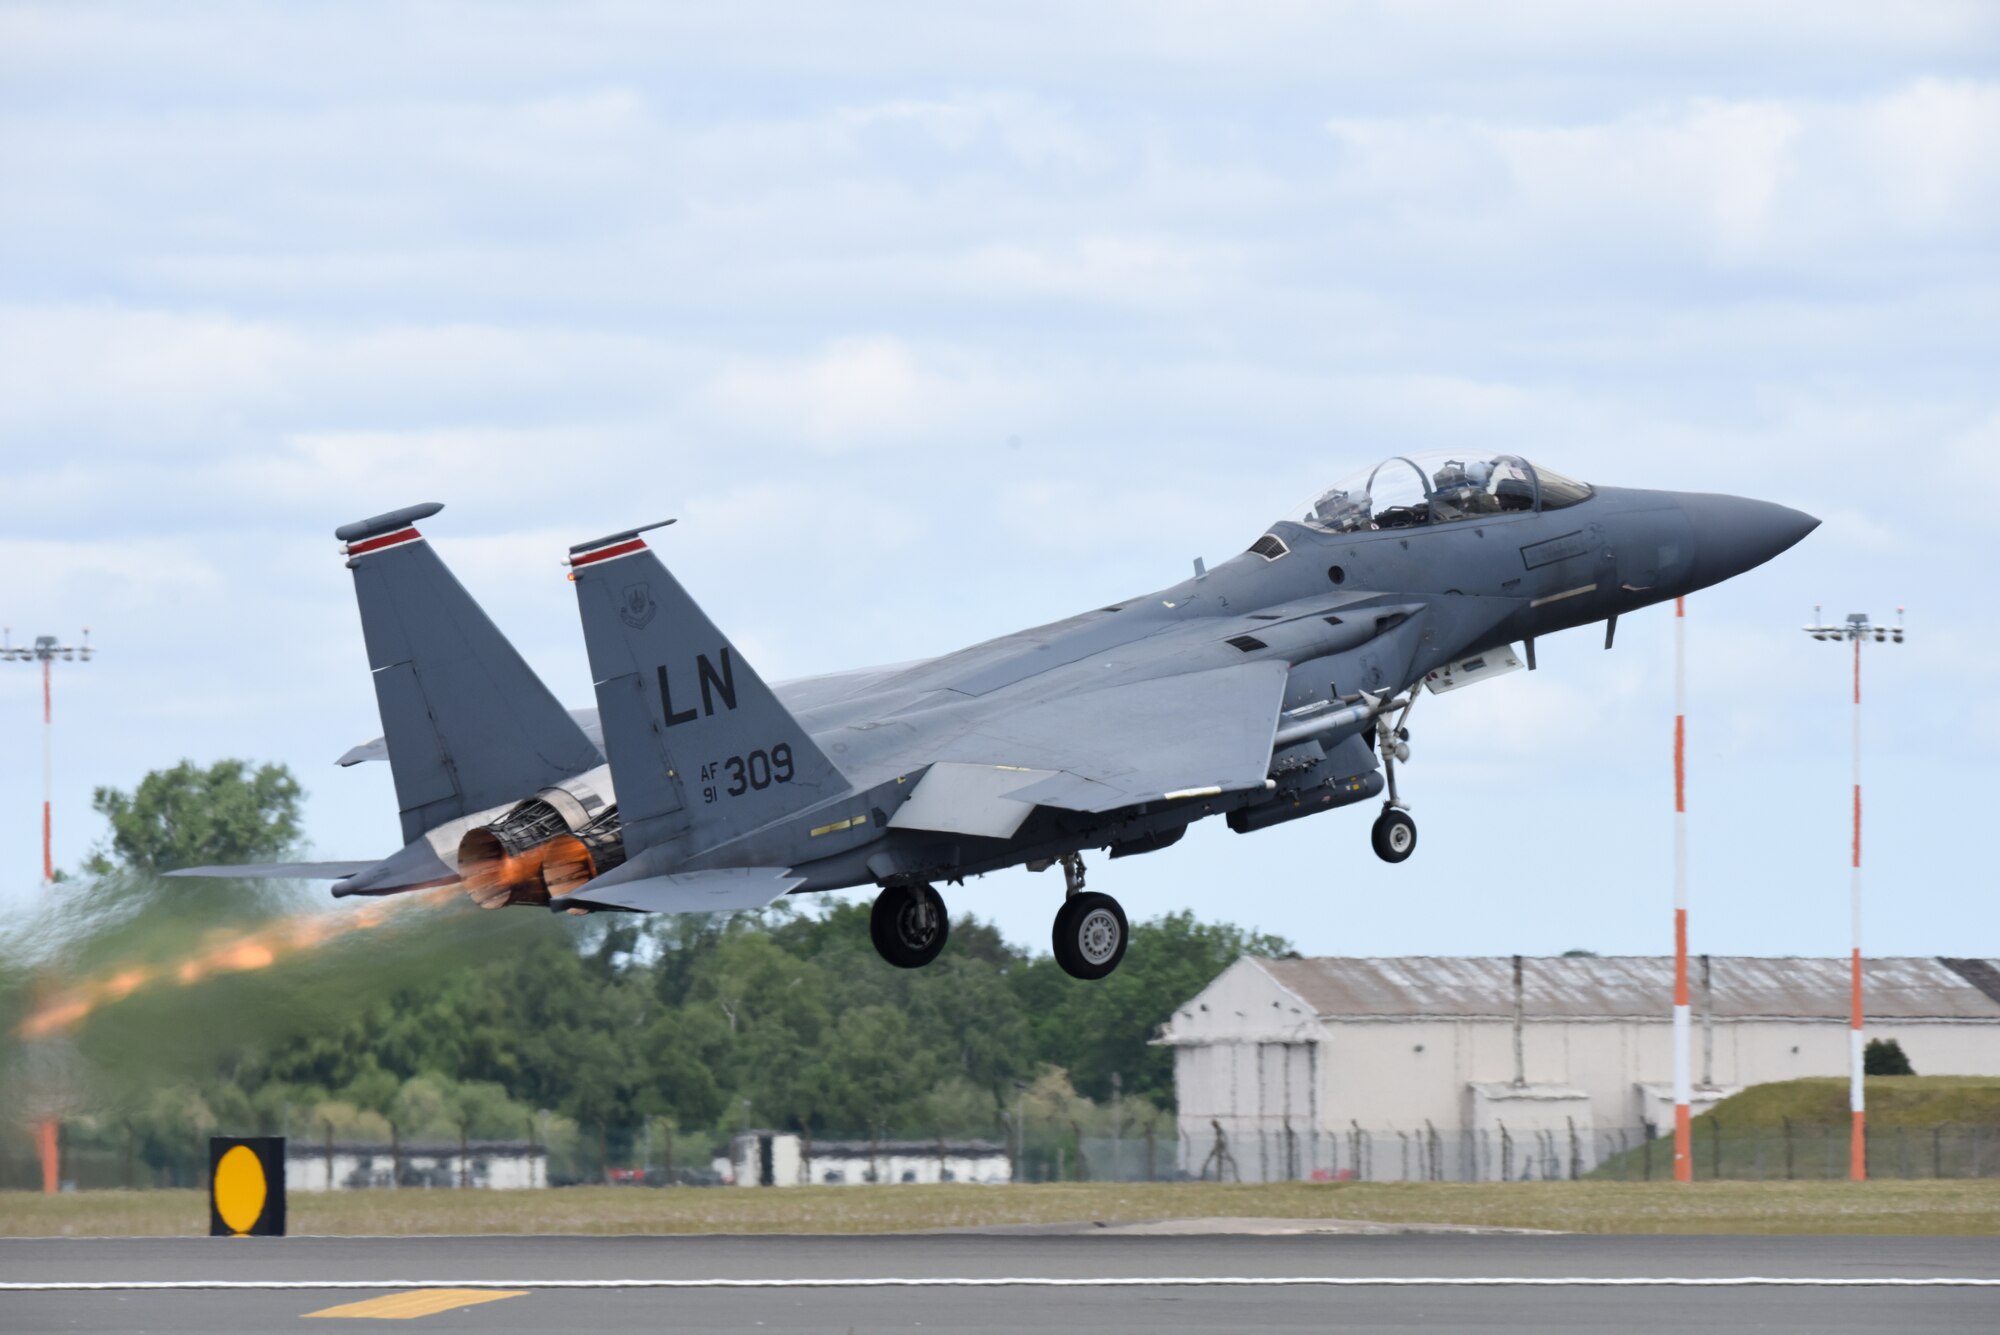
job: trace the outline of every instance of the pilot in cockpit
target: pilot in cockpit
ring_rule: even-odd
[[[1335,532],[1349,532],[1372,528],[1370,497],[1366,494],[1356,497],[1347,491],[1336,489],[1325,493],[1314,503],[1312,521]]]
[[[1445,463],[1434,476],[1431,500],[1438,519],[1451,519],[1490,511],[1495,508],[1488,488],[1493,476],[1494,466],[1491,462],[1475,461],[1469,464],[1455,459]]]

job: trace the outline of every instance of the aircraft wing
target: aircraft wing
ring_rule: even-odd
[[[1096,813],[1144,802],[1179,799],[1264,787],[1289,667],[1282,661],[1266,660],[1047,696],[996,711],[941,747],[932,766],[892,825],[993,836],[1011,834],[1035,804]]]

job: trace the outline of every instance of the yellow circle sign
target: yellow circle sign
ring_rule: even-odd
[[[227,1227],[239,1235],[248,1233],[262,1215],[268,1195],[268,1186],[261,1161],[253,1150],[243,1145],[236,1145],[223,1154],[215,1170],[212,1189],[216,1210]]]

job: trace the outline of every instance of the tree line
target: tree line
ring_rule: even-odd
[[[866,903],[819,899],[739,916],[562,916],[516,910],[477,912],[459,901],[405,916],[407,924],[188,987],[165,983],[92,1014],[73,1037],[90,1092],[74,1096],[76,1132],[159,1172],[206,1120],[214,1129],[413,1142],[461,1137],[567,1141],[575,1161],[635,1162],[645,1145],[687,1159],[747,1125],[834,1136],[1010,1137],[1014,1113],[1024,1110],[1031,1139],[1099,1130],[1116,1089],[1127,1129],[1172,1110],[1172,1054],[1149,1043],[1159,1025],[1242,953],[1282,954],[1284,941],[1176,912],[1136,924],[1122,969],[1087,985],[975,918],[960,918],[940,959],[918,971],[889,967],[870,946]],[[71,900],[72,917],[97,925],[77,967],[104,972],[142,948],[158,959],[241,924],[299,910],[299,901],[237,882],[160,882],[153,874],[194,852],[212,861],[276,857],[296,840],[298,788],[280,768],[226,763],[153,774],[132,794],[99,793],[112,832]]]

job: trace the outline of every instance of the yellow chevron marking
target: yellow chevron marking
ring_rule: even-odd
[[[438,1314],[451,1310],[504,1299],[526,1296],[528,1290],[513,1291],[457,1289],[431,1289],[406,1292],[336,1306],[304,1314],[308,1318],[408,1319]]]

